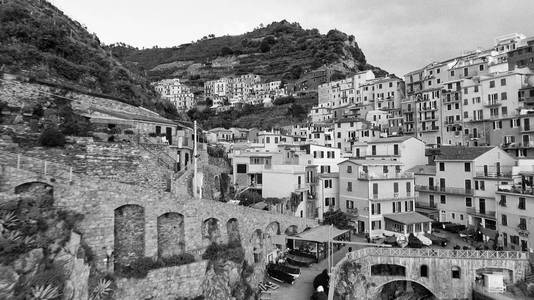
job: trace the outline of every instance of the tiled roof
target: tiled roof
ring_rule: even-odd
[[[340,164],[346,162],[351,162],[355,164],[362,165],[371,165],[369,166],[378,165],[403,165],[403,163],[398,161],[391,160],[371,159],[364,159],[350,158],[346,160],[341,162]]]
[[[394,137],[379,138],[368,141],[368,144],[382,143],[397,142],[402,142],[407,140],[411,138],[413,138],[413,136],[392,136]]]
[[[436,173],[436,166],[434,165],[418,165],[414,167],[407,170],[407,172],[413,173],[417,175],[435,175]]]
[[[404,224],[408,225],[413,224],[429,222],[432,222],[433,220],[419,213],[415,212],[403,212],[405,213],[385,214],[384,213],[383,218],[392,220],[398,223]]]
[[[439,153],[436,158],[435,161],[446,160],[472,160],[478,157],[494,148],[494,146],[479,146],[475,147],[459,146],[441,146],[439,149]]]

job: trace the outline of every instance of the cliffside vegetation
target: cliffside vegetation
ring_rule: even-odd
[[[385,72],[368,64],[353,35],[349,35],[334,29],[325,34],[321,34],[317,29],[304,29],[297,23],[293,23],[283,20],[265,26],[261,25],[252,31],[240,35],[216,37],[212,35],[206,36],[197,41],[170,48],[163,48],[139,49],[121,43],[110,46],[114,56],[122,60],[139,64],[139,66],[148,71],[148,75],[153,79],[157,79],[178,76],[188,77],[192,82],[200,82],[226,75],[253,73],[263,75],[269,78],[280,78],[286,81],[300,78],[305,70],[316,69],[325,64],[336,64],[339,70],[346,72],[360,70],[372,69],[379,73]]]
[[[131,64],[125,63],[112,56],[103,46],[96,35],[88,32],[84,26],[68,17],[61,11],[45,0],[11,0],[0,2],[0,60],[0,71],[16,73],[24,72],[35,78],[85,91],[107,95],[118,98],[122,101],[133,105],[140,106],[173,116],[177,116],[176,109],[167,101],[157,100],[156,94],[143,73],[138,70]]]

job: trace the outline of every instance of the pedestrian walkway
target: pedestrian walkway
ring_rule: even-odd
[[[297,279],[293,285],[285,284],[280,284],[280,288],[272,292],[272,300],[309,300],[314,291],[313,286],[313,282],[314,278],[327,268],[328,260],[325,259],[316,264],[313,264],[309,267],[301,267],[301,275]],[[338,263],[346,254],[349,246],[343,247],[333,255],[334,265]],[[353,237],[351,241],[365,242],[364,238]],[[360,247],[354,246],[350,246],[355,250]]]

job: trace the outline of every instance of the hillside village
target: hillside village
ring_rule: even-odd
[[[104,81],[85,89],[83,80],[40,78],[32,66],[20,69],[8,64],[0,70],[0,299],[274,299],[312,293],[311,283],[324,268],[327,279],[321,286],[332,299],[381,299],[388,296],[417,297],[410,288],[390,283],[404,279],[436,299],[470,299],[474,290],[492,299],[496,293],[507,299],[534,297],[534,274],[529,260],[534,244],[534,140],[534,38],[517,33],[497,37],[493,45],[429,64],[399,77],[367,64],[353,37],[334,30],[325,35],[282,20],[237,37],[226,37],[233,49],[214,49],[213,57],[252,55],[259,50],[273,60],[275,50],[292,34],[336,48],[337,42],[346,45],[335,59],[309,58],[306,46],[291,53],[305,57],[307,68],[290,77],[286,66],[274,73],[260,66],[235,72],[219,72],[202,81],[176,66],[175,58],[190,55],[188,64],[195,64],[195,43],[171,51],[158,49],[136,50],[123,46],[93,47],[114,69],[110,78],[125,70],[124,83],[139,88],[130,99],[127,92],[110,93]],[[173,65],[150,83],[121,60],[145,59],[152,52],[166,57],[142,62],[157,72],[164,60]],[[213,126],[209,124],[230,124],[235,116],[261,120],[248,126]],[[53,6],[36,1],[30,8],[35,12],[58,13]],[[249,39],[243,44],[238,40],[274,33],[281,33],[264,43]],[[482,279],[496,278],[497,290],[489,290]],[[283,123],[263,121],[282,111]],[[125,53],[105,54],[106,49]],[[58,71],[50,67],[46,77]],[[27,13],[25,19],[35,18],[34,13]],[[220,117],[222,122],[205,122]],[[354,60],[350,67],[343,60]]]

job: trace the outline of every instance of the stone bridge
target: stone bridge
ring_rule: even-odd
[[[151,257],[168,256],[184,253],[191,253],[198,257],[211,242],[225,243],[239,240],[245,250],[245,258],[251,263],[262,263],[268,254],[275,249],[274,239],[281,241],[284,234],[302,230],[318,225],[315,220],[307,219],[213,201],[192,199],[185,190],[174,193],[132,185],[72,174],[68,170],[49,164],[45,168],[43,161],[25,158],[24,169],[15,161],[7,161],[0,159],[0,192],[17,193],[34,185],[46,185],[52,187],[56,206],[81,213],[85,216],[79,227],[84,240],[93,250],[98,268],[111,268],[106,256],[113,251],[116,261],[125,263],[140,257]]]
[[[449,250],[440,249],[380,248],[365,248],[348,254],[334,268],[330,284],[329,299],[376,299],[381,290],[386,284],[396,281],[405,281],[418,283],[427,289],[438,299],[471,299],[471,294],[477,272],[490,269],[506,270],[505,281],[513,283],[525,278],[530,268],[527,252],[503,251]]]

